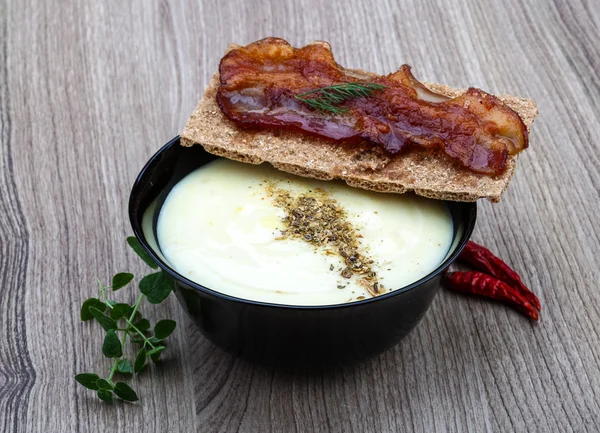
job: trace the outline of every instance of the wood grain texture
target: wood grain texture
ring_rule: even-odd
[[[506,431],[580,432],[600,430],[600,347],[599,236],[597,230],[600,212],[600,9],[596,1],[513,0],[482,2],[463,0],[355,1],[290,0],[267,3],[256,1],[72,1],[10,0],[0,3],[0,270],[0,431],[16,432],[119,431],[283,432]],[[419,79],[530,97],[538,103],[541,113],[533,128],[530,149],[520,158],[515,177],[500,204],[481,203],[476,238],[511,263],[539,295],[543,306],[542,319],[534,324],[501,305],[442,291],[421,323],[399,346],[368,362],[349,368],[290,372],[253,366],[219,351],[196,331],[173,300],[150,311],[153,318],[172,316],[181,324],[168,351],[168,362],[136,381],[143,400],[138,404],[103,405],[73,380],[74,373],[108,368],[100,353],[100,330],[78,320],[79,302],[94,293],[94,281],[124,270],[142,271],[142,265],[125,247],[124,238],[130,231],[125,207],[130,186],[142,165],[161,145],[180,131],[229,42],[245,44],[268,35],[280,36],[299,46],[315,39],[329,40],[341,64],[386,73],[408,62]]]

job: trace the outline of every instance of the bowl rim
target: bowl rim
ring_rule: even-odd
[[[432,271],[420,279],[408,285],[379,296],[358,301],[337,304],[317,305],[301,305],[281,304],[247,299],[229,295],[215,290],[188,279],[173,269],[158,256],[146,241],[141,225],[141,215],[139,223],[135,216],[139,214],[137,197],[140,193],[143,185],[142,181],[152,167],[157,164],[167,150],[179,144],[180,136],[178,135],[164,145],[148,160],[136,178],[130,192],[128,210],[130,222],[134,235],[143,248],[163,271],[168,273],[171,277],[198,291],[232,302],[268,308],[279,308],[289,310],[322,310],[350,308],[383,301],[413,290],[432,279],[436,277],[454,262],[469,240],[475,227],[477,216],[477,202],[460,202],[467,207],[466,213],[468,220],[461,238],[453,252]]]

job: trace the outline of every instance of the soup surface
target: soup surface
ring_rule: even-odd
[[[372,297],[375,291],[380,294],[401,288],[420,279],[436,268],[446,256],[451,245],[453,230],[451,216],[443,202],[407,194],[401,195],[378,193],[352,188],[342,183],[313,180],[287,174],[264,164],[259,166],[218,159],[189,174],[172,189],[165,201],[159,215],[157,229],[158,243],[164,257],[176,271],[187,278],[215,291],[241,298],[272,303],[294,305],[324,305],[351,302]],[[348,272],[349,256],[341,254],[340,240],[329,231],[329,238],[319,243],[291,224],[299,209],[306,210],[299,198],[308,198],[308,203],[319,203],[323,209],[338,211],[335,215],[342,221],[343,237],[347,234],[356,241],[356,255],[364,264],[360,271]],[[334,221],[314,219],[311,224],[333,225]]]

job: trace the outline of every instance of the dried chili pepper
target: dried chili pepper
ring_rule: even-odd
[[[498,279],[484,273],[475,271],[468,271],[466,272],[451,272],[446,274],[445,281],[446,287],[457,292],[468,293],[477,295],[481,295],[506,302],[533,319],[538,320],[539,315],[537,309],[522,295],[518,289]]]
[[[486,248],[471,241],[469,241],[459,256],[457,260],[470,265],[475,269],[486,273],[508,284],[513,287],[539,311],[541,311],[541,305],[539,300],[536,295],[525,286],[520,277],[512,268]]]

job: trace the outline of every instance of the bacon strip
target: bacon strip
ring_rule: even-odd
[[[221,82],[217,95],[217,102],[225,115],[242,127],[274,127],[300,130],[339,142],[358,142],[365,141],[382,146],[392,155],[411,147],[440,148],[469,170],[486,174],[500,174],[506,167],[507,156],[518,153],[528,147],[527,129],[518,115],[494,96],[475,88],[470,88],[461,96],[451,99],[430,91],[411,75],[410,66],[404,65],[395,73],[362,80],[348,73],[336,63],[327,43],[316,43],[297,49],[290,46],[284,39],[267,38],[231,51],[222,58],[219,69]],[[387,86],[368,97],[351,99],[343,103],[345,113],[336,115],[314,109],[293,96],[333,84],[367,81]]]

